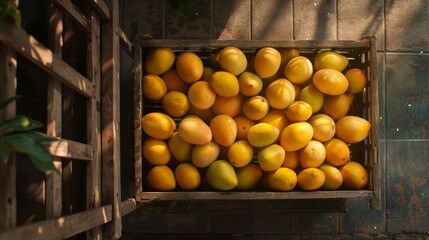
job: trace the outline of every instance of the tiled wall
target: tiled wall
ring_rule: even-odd
[[[358,39],[367,34],[376,35],[378,49],[380,104],[380,131],[381,143],[380,150],[382,194],[382,210],[371,210],[367,201],[363,199],[351,199],[347,201],[348,213],[295,213],[254,211],[204,213],[204,212],[173,213],[163,212],[159,213],[143,209],[124,217],[124,236],[138,236],[144,234],[164,233],[168,234],[183,233],[243,233],[252,235],[261,234],[313,234],[317,233],[338,234],[417,234],[421,237],[429,237],[429,42],[429,0],[328,0],[324,1],[312,0],[195,0],[195,6],[185,13],[179,13],[169,0],[148,1],[138,0],[124,0],[122,4],[123,12],[123,30],[132,38],[137,33],[146,33],[158,38],[183,39],[187,38],[208,39],[237,39],[296,40],[300,39],[329,40]],[[194,0],[183,0],[191,4]]]

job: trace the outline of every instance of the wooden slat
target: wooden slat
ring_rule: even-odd
[[[370,119],[372,126],[371,136],[372,146],[372,156],[369,158],[372,159],[372,163],[373,168],[371,172],[372,173],[373,187],[373,197],[371,200],[371,208],[376,209],[381,209],[381,193],[380,170],[380,166],[381,164],[378,158],[379,138],[380,140],[379,131],[379,116],[378,76],[377,52],[376,47],[376,41],[375,36],[370,36],[371,48],[369,53],[370,59],[370,94],[370,100],[371,104],[370,113]]]
[[[79,160],[91,161],[93,158],[93,147],[90,145],[78,142],[72,141],[73,140],[60,139],[60,140],[50,143],[46,143],[45,145],[52,156],[64,158],[69,158]]]
[[[109,20],[110,18],[110,12],[108,7],[104,1],[105,0],[88,0],[89,4],[99,13],[103,20]]]
[[[10,229],[15,227],[17,219],[16,216],[16,170],[15,155],[11,153],[8,164],[0,163],[0,232],[6,230]],[[2,99],[16,95],[16,56],[13,50],[0,42],[0,99]],[[0,111],[0,122],[7,119],[14,117],[16,113],[16,105],[14,101]]]
[[[47,103],[47,135],[55,137],[61,137],[62,121],[62,83],[51,76],[48,80]],[[62,165],[61,158],[57,157],[53,157],[55,167],[58,172],[52,172],[47,174],[46,181],[46,213],[47,219],[57,218],[61,216],[62,206]],[[49,24],[50,28],[49,35],[49,42],[50,48],[60,59],[62,56],[62,44],[63,24],[61,12],[52,4],[50,7],[50,15]]]
[[[144,192],[141,194],[142,200],[147,200],[151,201],[156,200],[160,201],[177,200],[248,200],[291,199],[320,199],[343,198],[348,198],[357,197],[368,198],[372,196],[372,191],[366,190],[353,191],[319,191],[303,192],[299,191],[289,192],[240,192]]]
[[[86,188],[87,194],[86,204],[87,210],[101,206],[101,137],[100,128],[101,124],[100,113],[98,106],[100,103],[100,86],[101,82],[100,63],[100,25],[99,18],[93,10],[90,17],[91,23],[91,30],[88,45],[88,75],[94,87],[94,96],[87,100],[87,135],[88,133],[87,142],[93,146],[93,159],[89,165],[88,163],[87,176],[87,184]],[[87,232],[87,239],[102,239],[101,227],[96,227]]]
[[[133,57],[133,45],[130,41],[126,35],[121,28],[119,33],[120,39],[120,41],[121,45],[125,47],[125,50],[130,57]]]
[[[53,0],[52,2],[59,8],[73,18],[76,23],[77,23],[83,28],[87,31],[90,31],[90,25],[89,21],[84,14],[80,11],[78,7],[73,4],[70,0]]]
[[[145,48],[148,47],[163,47],[186,48],[214,48],[230,46],[237,46],[241,48],[254,48],[271,47],[294,48],[311,48],[315,49],[326,48],[336,48],[359,49],[369,49],[371,43],[367,40],[351,41],[347,40],[337,41],[319,41],[307,40],[285,41],[276,41],[254,40],[197,40],[185,39],[181,40],[173,39],[147,39],[147,35],[139,35],[137,38],[137,44]]]
[[[112,205],[106,205],[94,209],[58,218],[34,223],[34,224],[23,226],[6,232],[0,233],[0,240],[25,240],[29,239],[36,240],[49,240],[66,239],[80,233],[109,222],[112,220]],[[122,209],[124,214],[128,213],[136,209],[140,205],[137,205],[134,199],[127,199],[119,204]]]
[[[142,51],[141,47],[136,47],[134,53],[134,79],[132,87],[134,92],[134,122],[132,131],[134,134],[134,139],[133,143],[134,149],[134,178],[135,180],[134,185],[134,189],[136,201],[141,201],[142,183],[142,148],[141,144],[142,136],[141,127],[142,105],[142,99],[141,80],[143,75],[142,62]]]
[[[87,97],[92,96],[93,92],[92,85],[89,80],[84,77],[69,65],[55,55],[48,49],[30,35],[27,34],[24,30],[6,22],[4,20],[0,20],[0,42],[2,42],[21,54],[47,72],[70,86],[80,93]]]
[[[117,0],[108,0],[106,3],[110,9],[111,15],[110,21],[103,23],[103,31],[102,37],[103,41],[102,48],[102,125],[102,157],[103,165],[102,164],[103,183],[102,196],[105,204],[112,204],[113,208],[113,218],[112,222],[108,224],[103,235],[109,238],[118,239],[121,235],[122,226],[121,219],[121,210],[119,205],[121,196],[120,157],[120,131],[119,127],[120,117],[120,80],[119,76],[120,56],[119,29],[119,8]]]

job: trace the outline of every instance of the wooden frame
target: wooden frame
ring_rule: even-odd
[[[16,63],[15,54],[19,54],[49,74],[48,85],[47,124],[47,135],[55,137],[57,141],[45,145],[53,157],[58,173],[49,173],[46,177],[46,220],[23,226],[16,226],[16,187],[15,164],[12,158],[8,165],[0,164],[0,181],[2,185],[0,191],[0,239],[27,239],[29,235],[34,239],[60,239],[67,238],[86,231],[87,239],[99,239],[103,238],[116,239],[121,236],[121,217],[139,207],[133,197],[121,202],[120,176],[119,101],[120,84],[119,73],[119,65],[120,41],[128,54],[133,54],[133,46],[119,26],[119,8],[117,0],[89,0],[90,11],[86,15],[69,0],[53,0],[50,12],[50,45],[46,47],[13,23],[0,19],[0,47],[6,49],[0,58],[2,77],[5,82],[1,82],[1,97],[15,95],[16,84]],[[80,160],[86,164],[86,197],[85,211],[75,213],[62,217],[62,192],[66,186],[62,186],[62,159]],[[62,87],[64,83],[86,98],[87,132],[86,144],[62,138]],[[74,22],[88,33],[87,76],[86,78],[62,59],[63,14],[69,15]],[[1,120],[15,116],[15,108],[12,103],[5,114],[0,114]],[[101,226],[107,224],[102,230]]]
[[[296,48],[302,53],[313,58],[317,52],[324,49],[334,49],[343,53],[350,58],[354,60],[354,64],[365,71],[369,82],[362,96],[362,102],[356,111],[371,122],[372,128],[370,135],[359,148],[360,155],[366,159],[362,162],[370,172],[370,183],[366,190],[349,191],[343,190],[305,192],[301,191],[281,192],[257,191],[251,192],[228,192],[194,191],[156,192],[144,191],[141,179],[136,181],[139,185],[135,187],[137,199],[152,201],[153,200],[244,200],[271,199],[320,199],[351,198],[358,197],[370,199],[372,208],[381,209],[380,170],[380,163],[378,159],[379,133],[378,79],[377,74],[376,47],[375,38],[370,37],[357,41],[328,41],[324,42],[312,41],[296,41],[230,40],[180,40],[148,39],[145,35],[137,36],[134,44],[135,60],[135,78],[134,87],[135,91],[134,104],[135,114],[134,125],[135,133],[134,140],[136,178],[144,179],[142,175],[142,171],[137,172],[145,163],[142,158],[141,147],[142,132],[139,128],[141,117],[146,106],[152,106],[155,102],[147,102],[142,98],[141,87],[141,80],[144,75],[142,65],[144,57],[152,48],[161,47],[171,47],[177,55],[184,51],[194,51],[204,60],[208,59],[210,51],[228,46],[237,46],[246,53],[253,53],[258,49],[263,47]]]

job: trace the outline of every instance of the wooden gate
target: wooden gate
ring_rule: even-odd
[[[120,82],[119,73],[121,44],[126,52],[132,56],[132,45],[119,26],[119,4],[117,0],[84,0],[85,12],[70,0],[52,0],[49,12],[49,46],[44,46],[34,37],[7,19],[0,19],[0,71],[0,99],[15,95],[18,80],[16,76],[17,56],[21,56],[49,74],[47,92],[47,108],[46,135],[53,136],[59,140],[47,145],[48,150],[52,154],[58,173],[49,173],[45,175],[45,192],[46,220],[26,225],[17,226],[17,195],[16,191],[17,179],[16,160],[13,153],[7,165],[0,164],[0,239],[62,239],[86,232],[86,239],[117,238],[121,236],[121,217],[138,207],[133,195],[124,201],[121,200],[120,170],[120,132],[119,128],[120,112],[119,106],[120,96]],[[85,98],[86,124],[86,144],[62,137],[62,121],[64,100],[62,86],[66,86]],[[86,197],[85,210],[67,215],[62,214],[63,193],[70,184],[65,183],[67,176],[73,174],[72,168],[66,168],[61,164],[68,159],[84,162],[86,185],[82,191]],[[64,32],[69,31],[64,24],[65,16],[86,33],[87,49],[79,49],[86,52],[86,77],[66,62],[62,57]],[[0,115],[1,120],[8,119],[16,115],[16,104],[10,104]],[[18,5],[18,0],[14,0],[13,4]]]

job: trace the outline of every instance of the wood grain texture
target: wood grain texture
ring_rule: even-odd
[[[80,93],[87,97],[91,96],[93,92],[92,86],[88,79],[87,79],[66,63],[55,55],[47,48],[33,37],[21,29],[2,20],[0,22],[0,39],[3,43],[10,47],[47,72],[70,86]]]
[[[220,39],[251,40],[251,28],[250,30],[251,19],[250,15],[251,11],[251,0],[217,0],[213,2],[213,28],[212,39]]]
[[[78,24],[87,31],[91,30],[89,21],[86,17],[80,10],[72,1],[68,0],[53,0],[54,4],[59,8],[73,18],[74,22]]]
[[[109,9],[104,0],[88,0],[89,3],[97,13],[101,16],[103,20],[109,20],[110,16],[110,13]]]
[[[119,71],[120,59],[119,54],[120,50],[119,35],[119,8],[117,0],[109,0],[105,2],[109,7],[111,14],[110,21],[103,23],[102,37],[103,41],[101,54],[102,58],[101,101],[101,112],[102,116],[101,123],[102,128],[101,133],[102,139],[101,143],[102,169],[102,187],[102,196],[104,204],[112,204],[112,222],[106,226],[106,230],[103,234],[108,238],[112,238],[116,239],[120,238],[122,229],[120,200],[121,196],[120,153],[120,131],[119,127],[120,117],[120,86]]]
[[[251,34],[252,32],[251,39],[254,40],[293,40],[293,6],[292,1],[274,0],[261,0],[259,1],[252,1],[251,12]]]

